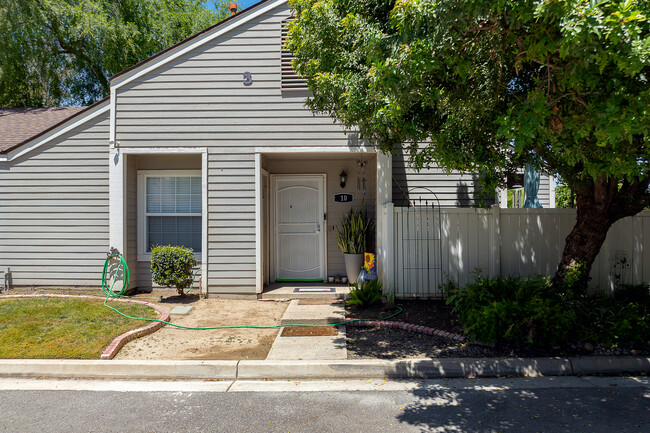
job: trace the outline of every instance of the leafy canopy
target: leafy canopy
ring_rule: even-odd
[[[296,16],[287,45],[294,53],[296,70],[307,78],[312,95],[309,104],[313,110],[328,113],[348,127],[358,126],[363,136],[388,151],[405,144],[416,167],[424,167],[434,162],[448,169],[483,173],[498,181],[505,178],[505,173],[538,155],[537,163],[550,173],[559,173],[576,192],[590,193],[599,178],[617,186],[626,200],[648,201],[648,146],[650,122],[650,35],[649,0],[603,1],[573,0],[400,0],[291,0]],[[418,149],[417,142],[431,143]]]
[[[0,4],[0,106],[47,106],[88,104],[109,95],[109,77],[149,57],[214,24],[228,15],[227,3],[217,4],[214,12],[204,7],[201,0],[3,0]]]

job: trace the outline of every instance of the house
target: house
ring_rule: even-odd
[[[344,260],[337,246],[334,228],[351,206],[364,207],[377,221],[375,248],[380,257],[389,247],[382,235],[385,222],[379,209],[386,203],[406,197],[413,187],[425,187],[436,195],[442,207],[472,206],[475,189],[472,176],[431,169],[417,173],[406,166],[402,155],[385,156],[328,117],[313,114],[303,105],[307,94],[304,84],[295,76],[282,49],[283,28],[291,12],[286,0],[265,0],[111,78],[110,97],[86,108],[1,111],[0,117],[0,173],[0,269],[11,268],[14,286],[97,286],[107,251],[114,246],[124,255],[131,270],[131,287],[151,287],[149,261],[152,244],[182,244],[193,248],[201,264],[202,290],[214,295],[253,296],[261,292],[266,284],[282,280],[323,281],[330,275],[345,275]],[[552,180],[546,175],[539,190],[543,205],[548,206],[553,189]]]

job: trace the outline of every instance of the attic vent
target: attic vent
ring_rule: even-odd
[[[285,48],[285,42],[288,36],[288,24],[294,18],[289,18],[282,21],[281,39],[282,43],[281,60],[281,86],[282,90],[308,90],[307,84],[304,78],[296,74],[296,73],[291,64],[294,57],[290,51]]]

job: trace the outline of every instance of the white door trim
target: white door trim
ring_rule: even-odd
[[[320,173],[312,174],[270,174],[269,195],[270,206],[269,213],[270,218],[269,231],[270,244],[269,249],[271,254],[270,261],[270,279],[273,283],[277,277],[276,244],[276,202],[275,198],[276,194],[276,189],[275,180],[278,178],[299,178],[310,177],[314,178],[319,177],[322,179],[323,190],[322,191],[322,207],[324,215],[327,215],[327,183],[326,174]],[[321,279],[326,282],[327,270],[327,219],[321,221]]]

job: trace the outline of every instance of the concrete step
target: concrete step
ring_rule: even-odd
[[[307,299],[345,299],[349,294],[349,286],[340,284],[327,284],[321,283],[317,284],[309,283],[295,283],[279,284],[280,283],[265,287],[264,292],[258,295],[258,299],[267,300]]]
[[[281,320],[281,325],[294,324],[326,325],[344,322],[345,317],[344,302],[332,302],[329,300],[292,300],[286,310]]]

